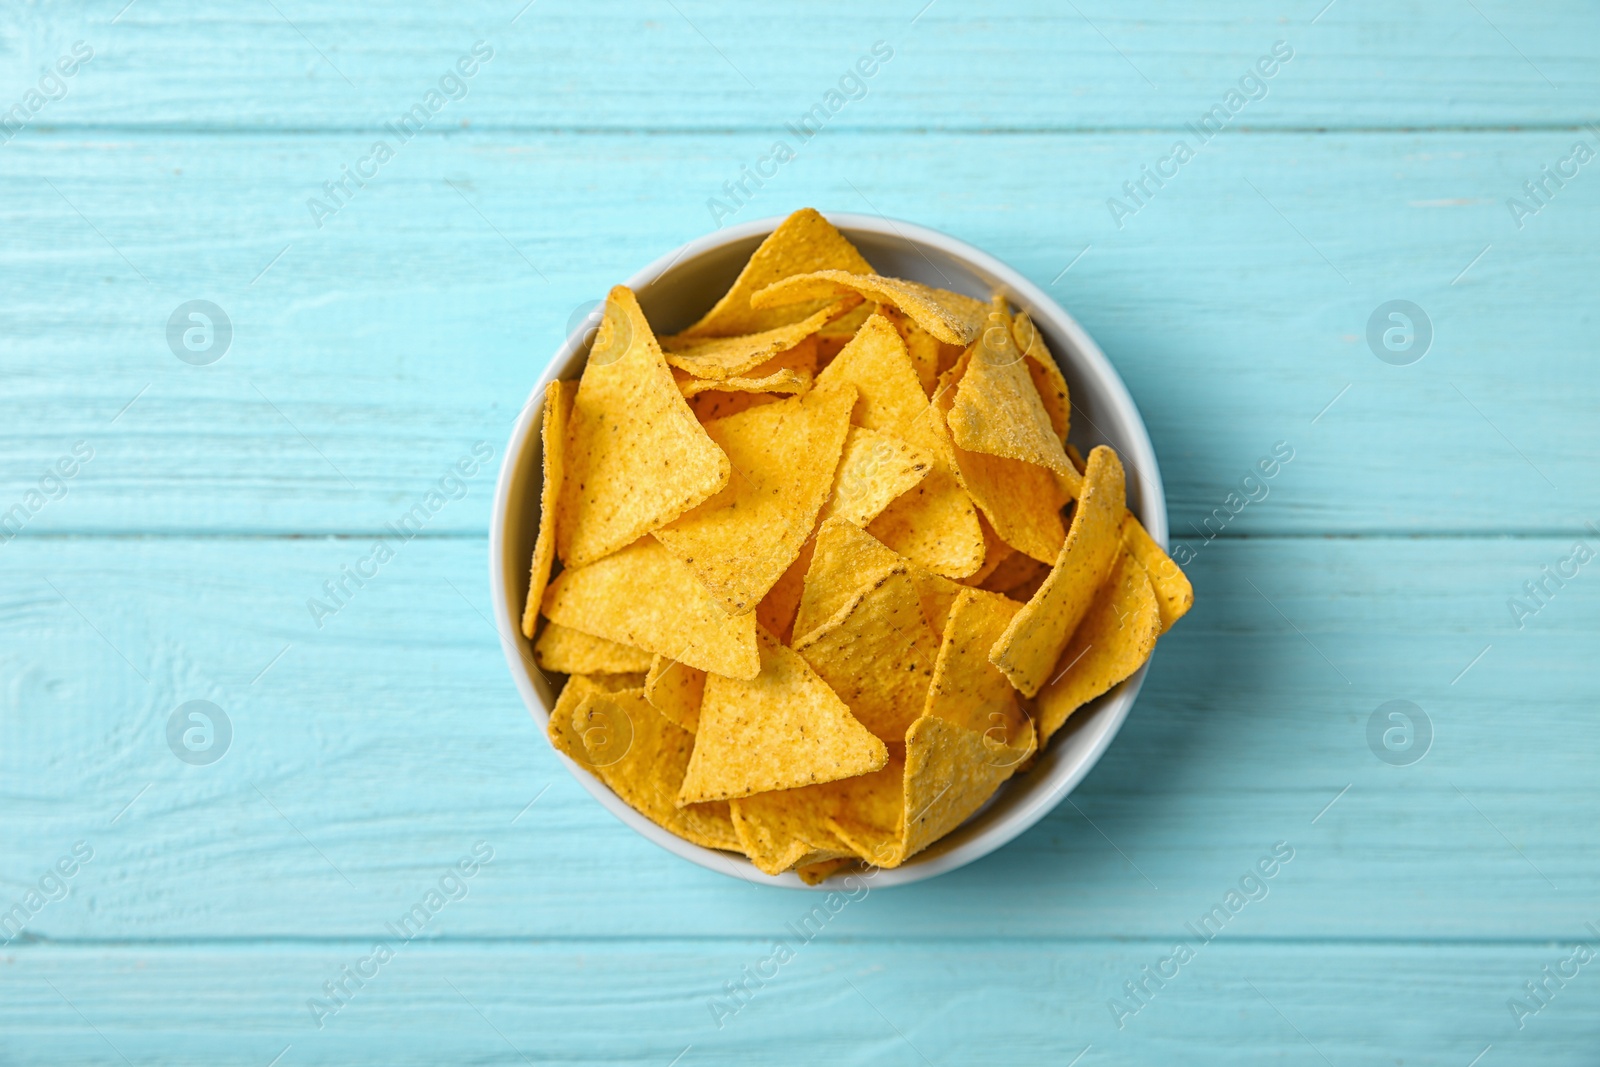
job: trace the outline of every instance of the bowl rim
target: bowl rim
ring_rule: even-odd
[[[1049,334],[1072,350],[1075,365],[1068,365],[1058,344],[1056,358],[1069,378],[1089,370],[1093,390],[1117,415],[1128,439],[1121,455],[1137,472],[1137,495],[1128,502],[1152,538],[1165,549],[1168,541],[1167,515],[1159,466],[1141,413],[1110,361],[1083,327],[1042,289],[1012,267],[960,239],[922,225],[881,216],[839,212],[821,212],[846,236],[856,231],[935,249],[990,277]],[[960,868],[1010,843],[1059,805],[1097,763],[1122,726],[1138,694],[1149,665],[1148,659],[1138,671],[1073,717],[1095,718],[1101,730],[1076,762],[1056,764],[1045,787],[1031,791],[1023,801],[979,833],[953,847],[933,851],[893,869],[871,868],[874,888],[911,884]],[[580,324],[546,362],[512,429],[496,483],[489,532],[489,575],[495,624],[505,658],[521,698],[543,733],[551,710],[532,683],[538,671],[520,628],[522,604],[511,605],[507,592],[522,575],[510,574],[504,550],[512,484],[542,424],[542,395],[582,345],[587,324]],[[759,871],[745,858],[685,841],[636,812],[595,776],[562,753],[555,753],[576,781],[619,820],[661,848],[709,870],[765,887],[830,891],[830,882],[808,887],[792,870],[774,878]],[[663,278],[677,263],[729,245],[771,233],[786,216],[772,216],[720,229],[690,241],[639,269],[623,284],[636,291]]]

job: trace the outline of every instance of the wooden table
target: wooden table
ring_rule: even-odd
[[[1600,945],[1599,673],[1600,503],[1596,283],[1600,276],[1600,10],[1584,2],[1119,4],[813,3],[784,11],[677,2],[343,5],[100,0],[8,9],[0,184],[5,543],[0,553],[4,900],[0,1061],[8,1064],[615,1063],[1481,1064],[1594,1064],[1600,971],[1574,944]],[[1048,288],[1104,346],[1147,418],[1199,602],[1162,645],[1129,724],[1071,801],[1001,853],[932,882],[848,898],[776,974],[747,980],[820,898],[748,885],[673,859],[610,818],[562,769],[515,696],[490,623],[485,553],[490,491],[512,421],[572,318],[648,260],[702,232],[805,205],[916,220],[985,248]],[[308,608],[431,490],[442,500],[418,535],[327,613]],[[1237,907],[1227,896],[1275,847],[1293,857]],[[220,708],[230,729],[181,738],[191,700]],[[1270,483],[1242,481],[1275,447],[1293,454]],[[410,942],[390,930],[420,901],[427,919]],[[1222,907],[1214,941],[1190,931]],[[215,304],[210,334],[187,303]],[[475,476],[448,477],[477,448]]]

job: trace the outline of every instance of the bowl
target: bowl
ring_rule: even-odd
[[[1167,519],[1158,465],[1143,420],[1121,379],[1094,341],[1070,315],[1018,271],[966,243],[926,227],[875,216],[833,213],[827,219],[851,239],[877,271],[986,299],[997,289],[1027,311],[1054,353],[1069,385],[1072,405],[1071,440],[1085,455],[1097,443],[1114,447],[1126,467],[1128,505],[1159,545],[1167,543]],[[503,456],[491,518],[489,560],[494,616],[505,657],[521,697],[542,730],[557,694],[533,662],[530,644],[521,636],[520,618],[528,587],[528,565],[536,535],[542,474],[540,400],[550,379],[578,379],[589,349],[585,322],[555,351],[518,418]],[[1047,815],[1084,778],[1116,735],[1139,691],[1148,664],[1105,695],[1075,712],[1028,772],[1006,782],[988,804],[950,834],[898,868],[876,871],[873,887],[910,884],[959,868],[1005,845]],[[728,288],[752,252],[783,219],[769,218],[719,230],[657,259],[626,280],[657,333],[672,333],[689,325]],[[810,889],[791,871],[775,878],[762,873],[742,857],[696,845],[675,836],[634,811],[588,771],[558,753],[578,782],[622,822],[669,852],[718,873],[768,886]]]

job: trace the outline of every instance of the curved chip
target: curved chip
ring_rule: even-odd
[[[1109,579],[1100,588],[1090,608],[1060,656],[1056,677],[1040,690],[1037,697],[1038,723],[1042,741],[1048,741],[1073,712],[1133,674],[1148,658],[1161,631],[1162,619],[1158,596],[1148,575],[1130,551],[1120,550]]]
[[[534,660],[542,670],[567,674],[631,673],[649,671],[652,657],[649,652],[551,622],[547,625],[534,646]]]
[[[1029,362],[1012,336],[1011,321],[1003,297],[996,297],[986,328],[973,349],[950,404],[947,417],[953,441],[964,450],[1020,461],[1050,470],[1075,492],[1080,476],[1069,460],[1027,367]]]
[[[1050,574],[990,651],[991,660],[1024,696],[1032,697],[1049,678],[1059,657],[1109,571],[1119,549],[1121,515],[1125,509],[1123,468],[1114,451],[1099,445],[1090,453],[1083,492],[1074,509],[1071,526]]]
[[[661,342],[667,363],[697,377],[715,380],[741,375],[812,338],[824,325],[843,314],[859,303],[859,298],[852,297],[834,302],[797,323],[785,325],[754,334],[712,338],[692,337],[681,334],[662,338]]]
[[[773,283],[753,294],[750,299],[752,308],[765,309],[836,298],[854,292],[874,302],[895,306],[940,342],[964,346],[973,343],[984,326],[987,308],[983,302],[960,293],[928,286],[908,280],[873,274],[858,274],[843,270],[819,270],[806,274],[798,274]]]
[[[530,585],[521,622],[523,637],[531,639],[536,629],[540,603],[549,580],[556,550],[556,522],[566,471],[566,440],[569,417],[576,388],[574,384],[556,380],[547,385],[543,408],[542,439],[542,469],[543,477],[539,523],[530,571]]]
[[[681,337],[721,337],[755,333],[790,323],[811,314],[816,307],[789,307],[773,310],[752,308],[749,297],[767,285],[793,275],[827,269],[866,274],[872,273],[872,268],[850,241],[813,208],[803,208],[791,214],[759,245],[729,290],[701,319],[681,333]]]
[[[1058,363],[1045,344],[1042,334],[1032,322],[1026,311],[1020,311],[1011,324],[1013,339],[1027,358],[1027,367],[1043,406],[1048,413],[1054,431],[1063,443],[1067,440],[1070,428],[1070,406],[1069,389]]]
[[[647,701],[667,718],[692,734],[697,732],[699,713],[706,677],[706,672],[665,656],[657,655],[652,658],[644,684],[644,690]]]

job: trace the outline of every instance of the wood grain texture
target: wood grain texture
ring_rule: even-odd
[[[733,7],[702,2],[213,5],[199,0],[40,2],[0,15],[0,117],[79,39],[95,56],[0,149],[0,512],[51,495],[0,548],[0,925],[24,904],[23,931],[0,930],[0,1062],[21,1064],[778,1063],[1593,1064],[1600,980],[1586,967],[1519,1028],[1506,1003],[1600,928],[1600,794],[1595,791],[1599,563],[1556,585],[1544,577],[1581,537],[1600,548],[1595,318],[1600,182],[1592,162],[1533,202],[1525,190],[1583,143],[1600,149],[1595,5],[1389,2],[981,6],[964,1]],[[546,360],[587,304],[656,256],[711,229],[808,205],[915,220],[961,237],[1017,267],[1073,311],[1110,356],[1148,421],[1198,603],[1165,639],[1127,726],[1069,803],[985,861],[926,883],[852,900],[720,1029],[712,1006],[823,898],[750,886],[674,860],[606,815],[555,760],[510,685],[488,616],[484,528],[503,441]],[[495,56],[319,228],[308,205],[480,38]],[[494,857],[320,1030],[307,1004],[478,845]],[[478,444],[483,461],[418,537],[319,624],[306,604]],[[1281,841],[1294,859],[1120,1029],[1112,1005]],[[1406,367],[1380,362],[1365,339],[1373,309],[1396,298],[1422,305],[1435,331],[1427,358]],[[168,347],[167,318],[193,298],[222,305],[235,333],[220,363],[190,366]],[[173,710],[199,698],[224,708],[234,733],[224,758],[206,767],[179,761],[166,739]],[[1368,720],[1388,700],[1414,701],[1434,729],[1425,758],[1391,767],[1369,749]],[[1214,140],[1189,130],[1280,39],[1295,53]],[[877,40],[894,54],[811,138],[789,130]],[[798,153],[730,216],[711,206],[779,137]],[[49,903],[27,897],[77,842],[94,852]],[[1162,187],[1126,192],[1182,138],[1197,151]],[[1294,456],[1263,489],[1240,481],[1280,441]],[[94,454],[61,489],[41,477],[79,442]]]

